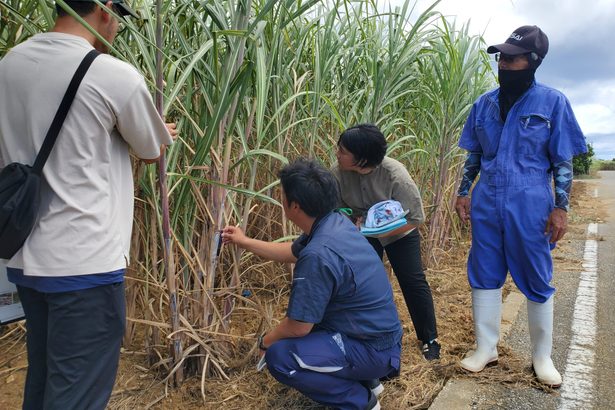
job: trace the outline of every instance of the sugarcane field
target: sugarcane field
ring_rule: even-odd
[[[0,409],[437,409],[612,409],[615,377],[615,303],[615,63],[605,37],[615,12],[615,4],[518,0],[0,0]]]

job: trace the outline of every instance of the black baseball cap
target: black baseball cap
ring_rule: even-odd
[[[539,56],[541,60],[545,57],[548,51],[549,43],[548,38],[544,32],[537,26],[530,26],[529,25],[520,27],[514,31],[504,43],[487,47],[487,53],[496,53],[498,52],[509,55],[518,55],[522,54],[535,53]]]
[[[124,0],[110,0],[119,12],[120,16],[130,16],[139,19],[140,17],[133,9],[128,6]],[[95,0],[72,0],[70,1],[85,2],[95,2]],[[109,0],[99,0],[101,4],[106,4]]]

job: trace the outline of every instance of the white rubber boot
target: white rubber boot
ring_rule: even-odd
[[[471,372],[480,372],[489,364],[497,362],[498,358],[497,345],[499,338],[500,325],[501,319],[502,293],[501,289],[472,289],[472,301],[473,315],[477,349],[459,363],[462,368]]]
[[[532,358],[533,368],[539,382],[554,388],[560,387],[562,382],[562,378],[560,374],[554,366],[551,358],[552,348],[553,314],[553,295],[544,303],[537,303],[529,300],[527,301],[528,321],[530,335],[532,346]]]

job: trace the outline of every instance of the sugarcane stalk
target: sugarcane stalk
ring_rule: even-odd
[[[178,385],[183,381],[183,366],[176,366],[182,356],[182,348],[180,336],[178,332],[179,326],[179,310],[177,304],[177,295],[174,264],[171,249],[171,243],[170,222],[166,165],[166,149],[163,149],[158,162],[160,196],[161,204],[164,257],[163,263],[166,276],[172,332],[171,345],[172,369],[176,368],[174,378],[175,384]],[[163,89],[162,44],[162,31],[163,27],[162,14],[162,0],[156,0],[156,30],[155,34],[156,48],[156,84],[155,99],[156,109],[164,121],[163,104]]]
[[[215,279],[221,239],[220,232],[224,222],[226,203],[227,190],[222,187],[213,187],[214,214],[214,224],[210,242],[210,253],[208,274],[206,284],[206,291],[209,295],[206,302],[204,311],[207,325],[211,325],[213,320],[211,305],[213,301],[213,289],[215,285]],[[224,117],[220,124],[218,132],[218,140],[224,148],[224,153],[218,179],[223,183],[227,183],[231,160],[232,142],[232,138],[226,136],[226,132],[231,128],[229,122],[233,120],[237,108],[239,103],[238,95],[235,95],[229,110]],[[247,26],[250,12],[250,2],[245,0],[245,3],[239,2],[236,11],[237,15],[236,28],[244,28]],[[246,37],[239,39],[238,50],[230,74],[230,78],[234,77],[243,63],[244,59]],[[228,315],[233,307],[225,301],[224,316]],[[233,57],[229,56],[229,61]]]

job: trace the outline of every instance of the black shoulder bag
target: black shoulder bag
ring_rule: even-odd
[[[37,219],[40,202],[40,189],[42,170],[50,154],[82,80],[94,60],[100,53],[93,49],[84,57],[72,79],[57,111],[33,166],[19,163],[12,163],[3,168],[0,172],[0,259],[11,259],[23,245],[32,230]]]

